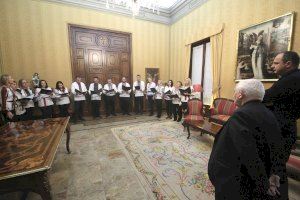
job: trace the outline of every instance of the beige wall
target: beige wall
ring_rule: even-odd
[[[71,73],[70,54],[67,24],[69,23],[132,33],[132,58],[133,76],[140,74],[144,77],[145,68],[159,66],[161,78],[167,79],[169,75],[169,26],[135,19],[131,17],[110,14],[76,7],[36,0],[0,0],[0,39],[2,67],[2,72],[11,74],[15,79],[24,78],[29,79],[34,72],[39,72],[42,78],[47,80],[52,87],[57,80],[62,80],[67,84],[71,84]]]
[[[218,30],[223,22],[225,26],[224,33],[223,54],[221,76],[221,96],[229,98],[232,98],[233,93],[235,70],[235,65],[237,53],[237,35],[239,30],[251,25],[285,14],[291,11],[295,11],[300,14],[300,0],[209,0],[209,1],[186,16],[171,26],[170,49],[170,76],[175,80],[184,80],[188,73],[188,69],[183,69],[184,61],[184,46],[186,42],[191,35],[198,35],[198,40],[203,39],[208,36],[212,32]],[[292,49],[300,53],[300,42],[298,34],[300,31],[300,22],[295,16],[295,20],[294,33],[296,33],[293,42]],[[270,86],[270,84],[266,84],[266,88]]]
[[[294,10],[299,14],[300,8],[299,0],[210,0],[171,26],[139,20],[129,17],[105,13],[76,7],[36,0],[0,0],[0,66],[2,62],[2,72],[11,74],[17,78],[31,78],[32,72],[38,72],[53,85],[56,80],[64,80],[68,85],[71,81],[71,69],[67,25],[69,23],[132,33],[132,59],[133,75],[138,74],[144,75],[144,68],[158,66],[162,79],[184,80],[189,70],[184,68],[184,46],[192,34],[197,36],[197,38],[202,39],[219,29],[223,22],[225,26],[221,79],[221,96],[231,98],[234,85],[235,66],[237,51],[237,34],[240,29],[284,14]],[[300,40],[294,38],[292,48],[300,53]],[[300,32],[300,22],[295,16],[294,33]],[[265,85],[269,87],[270,83]]]

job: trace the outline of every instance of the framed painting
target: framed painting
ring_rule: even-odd
[[[254,78],[263,81],[276,81],[278,77],[271,68],[274,59],[277,54],[291,49],[291,45],[293,29],[294,13],[292,12],[282,16],[248,27],[239,31],[238,36],[238,42],[236,70],[236,81],[244,79]]]
[[[152,79],[154,83],[155,81],[156,85],[159,79],[159,68],[145,68],[145,79],[146,77],[145,83],[147,83],[147,80],[149,77],[152,78]]]

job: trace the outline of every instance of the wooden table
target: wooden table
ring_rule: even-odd
[[[47,200],[51,199],[51,191],[47,174],[51,166],[55,156],[58,146],[65,131],[67,128],[67,149],[69,152],[69,146],[70,134],[68,125],[69,117],[63,118],[56,118],[40,120],[17,122],[10,123],[0,128],[0,194],[17,191],[23,191],[24,193],[35,192],[41,195],[42,199]]]
[[[209,121],[206,117],[202,122],[198,123],[185,123],[187,124],[183,125],[187,127],[188,135],[187,139],[191,138],[190,137],[190,126],[198,130],[200,130],[201,134],[202,137],[203,133],[208,134],[214,137],[219,131],[222,127],[222,125],[213,122],[209,122]]]

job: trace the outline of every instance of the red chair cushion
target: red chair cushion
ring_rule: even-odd
[[[300,171],[300,158],[296,156],[290,155],[289,159],[287,163],[288,166],[289,164],[289,166],[294,168]]]
[[[189,123],[197,123],[203,121],[203,116],[199,115],[188,115],[184,118],[184,122]]]

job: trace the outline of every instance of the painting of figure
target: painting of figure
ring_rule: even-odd
[[[278,78],[271,68],[272,63],[275,56],[279,53],[285,51],[290,50],[294,15],[292,12],[283,16],[249,27],[239,31],[238,40],[238,50],[236,72],[236,78],[237,80],[253,78],[259,79],[263,81],[274,81],[278,79]]]

